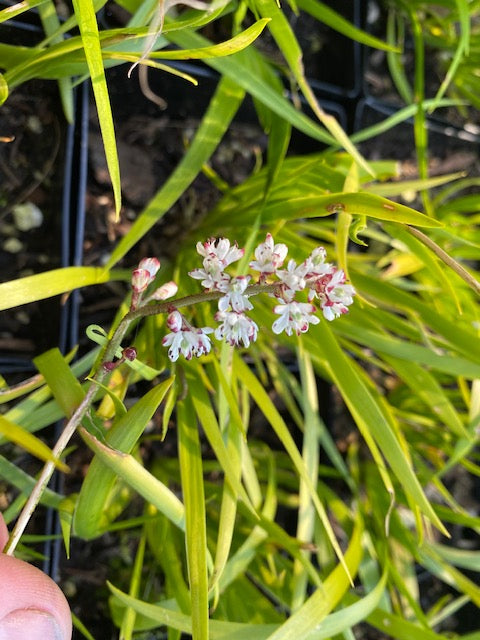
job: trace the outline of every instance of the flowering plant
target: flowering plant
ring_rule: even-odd
[[[193,300],[181,299],[181,305],[173,301],[168,306],[167,326],[171,331],[163,338],[163,345],[169,347],[168,354],[171,361],[176,361],[181,353],[187,360],[209,353],[211,346],[209,333],[233,346],[248,346],[257,339],[258,325],[245,313],[253,309],[250,297],[265,291],[277,299],[278,303],[272,311],[279,316],[273,323],[272,328],[277,335],[284,331],[288,335],[305,333],[311,324],[317,324],[320,320],[315,314],[316,308],[311,301],[317,298],[325,319],[331,321],[348,311],[348,306],[352,304],[355,291],[352,285],[347,284],[344,272],[326,261],[326,251],[318,246],[300,265],[290,258],[286,269],[282,268],[289,249],[285,244],[275,244],[271,234],[267,233],[265,240],[255,250],[255,259],[248,264],[252,270],[259,273],[257,281],[252,283],[252,275],[231,276],[224,269],[244,256],[245,251],[225,238],[211,239],[196,245],[198,254],[203,257],[203,267],[195,269],[188,274],[193,278],[199,280],[207,293],[214,295],[218,303],[218,310],[214,317],[219,324],[216,329],[209,327],[195,328],[179,310],[178,306],[186,306]],[[179,288],[172,282],[164,284],[148,297],[142,299],[147,288],[153,282],[161,264],[156,258],[148,258],[141,261],[137,269],[133,270],[131,310],[136,310],[153,300],[164,300],[174,295]],[[307,291],[307,302],[298,301],[298,297],[303,291]]]

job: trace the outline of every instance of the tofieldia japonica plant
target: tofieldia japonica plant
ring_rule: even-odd
[[[347,312],[355,294],[353,286],[347,283],[344,272],[326,260],[326,251],[319,246],[299,265],[292,259],[283,267],[289,249],[285,244],[275,244],[271,234],[267,233],[265,240],[255,249],[254,258],[249,264],[250,269],[258,274],[255,279],[250,275],[233,276],[224,271],[232,264],[243,258],[245,251],[225,238],[213,239],[197,243],[197,251],[203,259],[203,266],[188,273],[192,278],[201,281],[204,292],[170,300],[179,291],[176,283],[170,280],[148,293],[160,269],[160,261],[155,257],[144,258],[132,272],[130,308],[106,343],[100,362],[88,391],[67,424],[52,452],[56,458],[61,455],[76,429],[90,410],[98,385],[102,385],[108,374],[125,362],[134,363],[138,355],[134,346],[120,347],[122,341],[134,321],[152,315],[167,314],[166,324],[170,331],[163,339],[163,345],[168,348],[168,357],[174,363],[181,355],[188,360],[208,354],[212,350],[211,333],[216,339],[237,347],[247,347],[256,340],[260,328],[246,313],[254,309],[251,298],[265,292],[277,301],[272,311],[278,318],[273,321],[272,329],[277,335],[284,331],[288,335],[305,333],[311,324],[317,324],[321,321],[315,314],[317,310],[312,301],[317,300],[325,318],[330,321]],[[5,552],[12,554],[55,468],[54,462],[48,461],[45,466],[16,523]],[[214,316],[217,327],[195,327],[179,309],[213,301],[217,301],[218,309]]]
[[[163,339],[163,345],[168,348],[168,358],[174,362],[182,355],[188,360],[210,353],[212,345],[210,335],[235,347],[248,347],[256,340],[259,329],[256,323],[247,314],[254,308],[250,298],[264,291],[278,301],[272,312],[279,317],[272,323],[272,329],[277,335],[284,331],[288,335],[305,333],[311,324],[318,324],[317,308],[312,302],[317,300],[325,318],[331,321],[347,312],[355,294],[353,286],[347,283],[344,272],[333,264],[326,262],[326,251],[319,246],[299,265],[291,258],[283,269],[289,248],[284,244],[275,244],[272,235],[268,233],[264,241],[255,250],[255,259],[250,262],[250,269],[258,273],[256,280],[250,275],[231,276],[225,270],[244,256],[245,251],[225,238],[210,239],[203,243],[197,243],[197,252],[203,259],[203,266],[188,273],[190,277],[200,281],[205,290],[203,296],[192,296],[154,307],[148,304],[152,301],[164,301],[176,294],[179,289],[174,282],[165,283],[148,296],[143,297],[149,285],[153,282],[160,267],[160,262],[155,258],[144,258],[133,272],[131,311],[144,309],[149,313],[167,312],[167,325],[170,331]],[[214,317],[218,327],[195,328],[179,308],[207,300],[216,300],[219,308]],[[106,363],[109,368],[114,363]]]

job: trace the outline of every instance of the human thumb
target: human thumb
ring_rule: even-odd
[[[37,568],[19,559],[0,553],[0,640],[70,640],[72,635],[72,626],[70,610],[66,598],[53,580]],[[6,529],[3,520],[0,515],[0,543],[5,540]]]

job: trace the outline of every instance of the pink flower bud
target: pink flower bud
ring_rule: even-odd
[[[135,348],[135,347],[130,346],[123,349],[122,356],[127,360],[131,361],[135,360],[137,356],[137,352]]]
[[[146,290],[151,280],[151,276],[149,271],[145,269],[139,268],[132,271],[132,288],[135,294],[141,293]]]
[[[168,314],[167,319],[167,325],[170,330],[174,333],[181,331],[183,324],[183,316],[179,311],[175,310]]]
[[[175,295],[178,291],[178,287],[176,283],[172,281],[162,284],[152,295],[151,299],[162,301],[167,299]]]
[[[141,260],[138,266],[139,269],[143,269],[149,272],[150,276],[150,281],[152,281],[155,276],[160,268],[160,261],[154,257],[149,258],[145,258]]]

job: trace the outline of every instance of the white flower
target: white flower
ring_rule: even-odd
[[[346,279],[343,270],[337,269],[325,284],[323,294],[319,295],[320,302],[324,317],[330,321],[338,317],[343,314],[348,312],[348,306],[352,304],[355,293],[355,289],[352,285],[346,284]]]
[[[279,334],[284,330],[289,337],[293,331],[298,335],[307,331],[310,324],[319,324],[319,317],[312,315],[316,309],[311,303],[287,302],[281,301],[281,303],[274,308],[274,313],[281,316],[271,325],[274,333]]]
[[[203,243],[198,242],[196,246],[198,253],[205,258],[216,262],[224,269],[231,263],[240,259],[244,254],[244,249],[239,249],[236,243],[232,247],[230,244],[230,240],[223,238],[218,239],[212,238]]]
[[[301,291],[305,288],[306,284],[305,277],[307,273],[305,263],[297,266],[295,260],[288,260],[287,269],[277,270],[276,274],[282,283],[281,292],[282,290],[282,297],[288,302],[292,301],[296,292]]]
[[[188,361],[194,356],[199,357],[210,352],[211,346],[210,338],[206,334],[213,332],[213,328],[205,327],[201,329],[182,329],[172,333],[167,334],[163,339],[162,344],[167,347],[169,347],[168,354],[169,359],[174,363],[178,358],[181,353]]]
[[[221,323],[215,331],[215,337],[219,340],[223,339],[233,346],[239,346],[242,342],[244,347],[249,347],[250,343],[256,341],[258,330],[257,324],[243,313],[237,313],[233,311],[218,311],[214,318]]]
[[[273,238],[271,234],[267,232],[265,242],[259,245],[255,250],[255,261],[250,262],[250,268],[251,268],[264,274],[274,273],[283,263],[288,252],[288,247],[284,244],[274,244]]]
[[[195,269],[189,273],[190,277],[200,280],[203,287],[209,290],[219,290],[220,285],[229,279],[229,276],[223,272],[223,268],[219,262],[215,259],[205,258],[203,262],[204,267]]]
[[[309,272],[311,271],[315,271],[318,267],[322,267],[324,265],[326,257],[326,250],[322,247],[316,247],[305,261],[305,265],[307,266]]]
[[[239,276],[230,279],[219,284],[218,289],[227,294],[218,300],[218,305],[219,311],[227,311],[231,307],[235,312],[240,313],[253,308],[253,306],[248,299],[248,296],[244,294],[250,280],[250,276]]]

